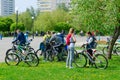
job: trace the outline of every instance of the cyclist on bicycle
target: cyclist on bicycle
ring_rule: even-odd
[[[47,56],[45,52],[48,48],[49,50],[49,45],[48,44],[51,37],[51,33],[52,32],[48,31],[47,32],[43,37],[43,42],[40,43],[40,49],[42,52],[44,59],[45,60],[46,60],[46,56]]]
[[[60,37],[60,33],[56,34],[53,34],[52,37],[51,37],[49,42],[51,43],[55,43],[52,45],[55,46],[57,49],[58,47],[58,53],[60,54],[57,54],[58,60],[59,61],[63,60],[62,59],[62,55],[61,57],[62,53],[61,55],[62,48],[64,44],[62,40],[62,37]]]
[[[19,41],[19,42],[21,46],[25,44],[26,40],[23,32],[20,31],[20,29],[17,29],[16,33],[17,31],[17,37],[16,38],[12,43]]]

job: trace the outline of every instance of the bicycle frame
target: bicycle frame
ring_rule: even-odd
[[[93,56],[91,56],[89,52],[87,50],[85,44],[82,46],[84,48],[82,52],[80,52],[86,55],[86,57],[91,61],[89,62],[95,63],[95,61],[93,59],[94,53],[95,55],[96,49],[95,51],[92,49],[91,48]]]

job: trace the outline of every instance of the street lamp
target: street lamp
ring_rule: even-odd
[[[15,31],[18,25],[18,9],[16,9],[16,26]]]
[[[32,33],[33,40],[34,38],[34,16],[30,17],[32,18],[32,22],[33,34]]]

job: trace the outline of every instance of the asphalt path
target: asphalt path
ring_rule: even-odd
[[[6,51],[12,47],[12,43],[11,42],[13,41],[13,37],[3,37],[2,41],[1,39],[0,42],[0,62],[4,62],[5,55]],[[43,38],[41,37],[35,37],[31,43],[30,45],[36,50],[39,48],[40,41],[41,43],[43,40]],[[76,36],[76,41],[77,39],[76,46],[79,46],[86,42],[86,37],[84,37]],[[101,37],[100,36],[101,40],[106,40],[107,37]],[[31,37],[28,38],[31,39]],[[98,38],[98,37],[97,36],[97,38]]]

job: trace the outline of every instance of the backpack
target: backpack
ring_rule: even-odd
[[[97,38],[96,40],[95,36],[93,36],[93,48],[96,48],[97,46],[97,41],[96,43]]]
[[[70,39],[72,35],[73,34],[68,34],[66,38],[66,44],[69,45],[70,45]]]

